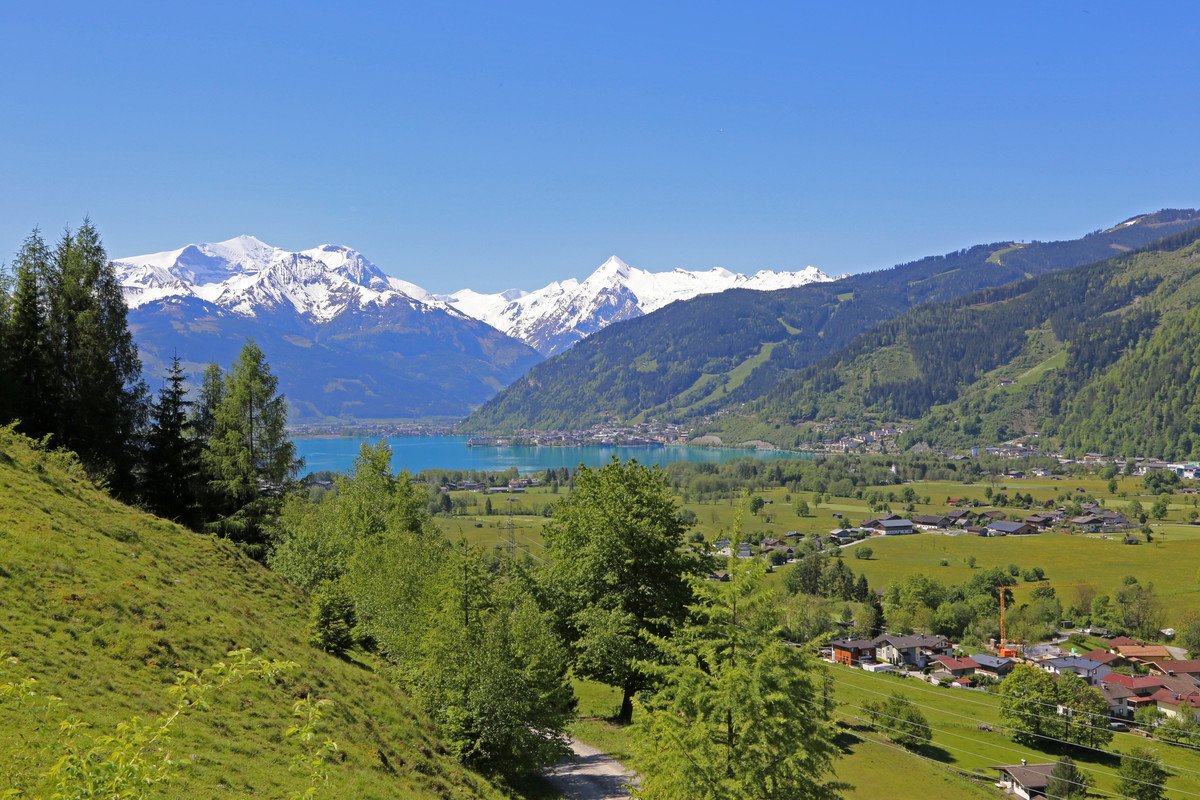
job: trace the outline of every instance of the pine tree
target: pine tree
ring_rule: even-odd
[[[59,395],[60,383],[56,368],[58,353],[50,332],[50,306],[55,282],[50,252],[36,228],[24,242],[15,261],[15,280],[8,326],[8,382],[11,389],[8,412],[11,419],[19,419],[21,431],[34,438],[59,433]]]
[[[151,420],[144,461],[142,497],[150,510],[159,515],[193,527],[197,526],[201,469],[201,454],[200,443],[195,436],[190,418],[184,372],[177,354],[172,359],[164,386],[150,412]]]
[[[210,485],[218,505],[218,518],[212,527],[215,532],[242,543],[255,558],[266,558],[266,540],[262,523],[277,510],[284,492],[299,466],[293,444],[286,432],[286,401],[277,393],[277,382],[260,348],[251,340],[242,349],[226,379],[222,398],[214,416],[213,432],[203,455]]]
[[[225,385],[225,378],[219,365],[212,363],[205,369],[197,401],[193,407],[193,416],[192,423],[197,439],[206,447],[211,440],[216,424],[216,413],[224,397]]]
[[[780,628],[780,597],[764,585],[765,567],[760,561],[731,559],[729,582],[693,581],[697,601],[690,608],[689,621],[671,639],[652,637],[663,654],[662,665],[652,669],[660,687],[647,701],[632,730],[644,777],[637,796],[646,800],[762,800],[804,797],[814,800],[836,799],[843,786],[833,781],[833,763],[838,753],[820,671],[808,649],[784,643]]]
[[[1122,756],[1119,771],[1121,778],[1118,789],[1122,796],[1134,800],[1161,800],[1167,795],[1163,784],[1169,775],[1157,754],[1150,749],[1138,747],[1130,750]]]

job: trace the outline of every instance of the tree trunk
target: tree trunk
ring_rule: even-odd
[[[621,724],[627,724],[631,723],[633,710],[632,701],[634,691],[633,687],[627,684],[623,689],[623,697],[621,706],[616,721]]]

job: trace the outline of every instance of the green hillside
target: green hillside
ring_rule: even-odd
[[[286,797],[304,788],[304,778],[289,767],[298,749],[283,733],[291,723],[292,703],[305,695],[333,700],[320,732],[340,745],[329,780],[318,796],[346,798],[499,798],[505,796],[442,752],[431,725],[389,681],[381,665],[360,654],[343,661],[310,647],[305,640],[307,602],[302,593],[225,542],[190,532],[114,501],[96,489],[64,457],[39,450],[8,428],[0,428],[0,651],[17,660],[0,662],[4,679],[35,677],[39,693],[61,696],[62,708],[46,715],[41,704],[0,703],[0,792],[10,784],[37,798],[45,793],[37,778],[53,761],[58,719],[81,718],[103,734],[134,714],[152,718],[170,704],[167,691],[179,669],[196,669],[220,660],[233,648],[250,648],[265,657],[296,662],[297,668],[277,686],[241,685],[223,690],[210,710],[185,719],[175,730],[171,749],[180,764],[176,778],[159,791],[160,797]]]
[[[1023,243],[1003,242],[982,245],[828,283],[770,292],[735,290],[674,303],[651,314],[613,325],[537,366],[471,415],[465,426],[472,431],[504,431],[516,429],[570,429],[610,420],[629,421],[694,419],[764,397],[784,379],[851,344],[857,336],[920,305],[951,300],[976,291],[1107,258],[1193,227],[1200,221],[1197,212],[1171,210],[1143,216],[1072,241]]]
[[[1200,230],[1166,239],[1142,251],[986,290],[953,301],[917,308],[860,336],[846,347],[783,381],[763,398],[720,423],[730,430],[753,423],[769,431],[773,423],[789,433],[808,423],[835,420],[845,429],[863,429],[885,422],[917,422],[906,440],[961,447],[995,443],[1036,432],[1071,450],[1183,458],[1200,456],[1200,382],[1195,345],[1200,327]]]

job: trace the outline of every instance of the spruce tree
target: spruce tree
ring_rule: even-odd
[[[250,339],[242,349],[226,379],[222,398],[214,416],[213,431],[204,455],[208,481],[217,502],[219,516],[212,528],[215,532],[239,542],[256,558],[266,558],[264,522],[277,511],[282,495],[298,468],[294,447],[286,432],[286,402],[277,392],[277,382],[260,348]]]
[[[166,382],[150,412],[151,419],[144,462],[142,496],[148,508],[156,514],[192,527],[197,525],[199,501],[198,493],[201,470],[200,442],[195,437],[189,412],[192,403],[188,401],[184,372],[177,354],[172,359],[166,378]]]
[[[50,307],[54,278],[50,251],[36,228],[25,240],[15,260],[15,283],[11,301],[7,335],[8,345],[8,381],[10,388],[8,415],[21,421],[20,431],[35,438],[58,433],[59,394],[60,382],[56,367],[58,351],[50,332]]]
[[[91,474],[106,481],[117,496],[131,498],[136,490],[135,475],[147,412],[146,389],[141,377],[141,362],[127,324],[127,307],[119,284],[94,225],[87,219],[75,234],[66,231],[54,253],[55,273],[60,282],[50,304],[50,335],[59,356],[56,366],[62,391],[59,424],[62,445],[76,451]]]

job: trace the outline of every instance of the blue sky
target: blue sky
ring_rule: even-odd
[[[289,249],[331,242],[353,245],[388,271],[437,291],[539,286],[552,279],[587,273],[611,253],[646,268],[725,266],[740,271],[817,265],[830,272],[857,272],[984,241],[1075,236],[1160,207],[1200,206],[1200,119],[1195,58],[1200,12],[1189,3],[813,3],[491,3],[134,4],[8,3],[0,10],[0,254],[12,253],[34,224],[52,233],[90,213],[115,257],[248,233]]]

